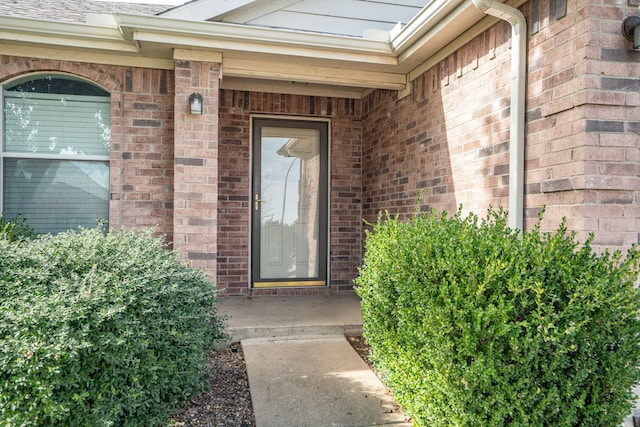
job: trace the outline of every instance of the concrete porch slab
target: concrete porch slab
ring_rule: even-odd
[[[226,316],[227,332],[230,336],[229,342],[236,342],[250,338],[259,338],[304,335],[358,335],[362,333],[362,322],[359,297],[353,293],[349,295],[267,296],[253,297],[219,297],[219,314]]]

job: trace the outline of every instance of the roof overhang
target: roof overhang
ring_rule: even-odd
[[[375,89],[403,90],[423,64],[484,17],[469,0],[433,0],[403,28],[389,34],[388,39],[341,36],[325,34],[160,16],[148,16],[120,13],[90,17],[87,24],[53,22],[33,19],[0,16],[0,54],[4,54],[171,69],[176,59],[183,59],[185,52],[193,51],[192,58],[206,57],[209,52],[222,61],[222,87],[244,89],[358,98]],[[252,0],[228,0],[239,8]]]
[[[142,55],[138,46],[130,41],[125,39],[112,18],[109,23],[108,17],[100,17],[98,24],[85,24],[51,21],[18,17],[0,16],[0,54],[47,59],[92,62],[114,65],[131,65],[156,68],[170,69],[174,67],[173,61],[161,58],[150,57]]]

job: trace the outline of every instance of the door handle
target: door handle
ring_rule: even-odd
[[[260,199],[258,194],[256,192],[254,200],[254,206],[256,211],[258,211],[260,209],[261,203],[263,203],[267,201],[264,199]]]

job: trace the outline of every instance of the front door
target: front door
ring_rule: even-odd
[[[327,282],[328,151],[328,123],[323,121],[309,121],[268,118],[254,118],[252,130],[253,152],[252,201],[252,281],[254,287],[325,286]]]

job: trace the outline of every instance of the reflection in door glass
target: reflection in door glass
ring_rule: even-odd
[[[261,188],[260,225],[261,231],[260,270],[262,279],[287,278],[310,278],[319,276],[319,265],[317,261],[319,249],[319,195],[320,173],[320,140],[319,131],[315,129],[299,129],[268,127],[263,127],[261,138]]]

